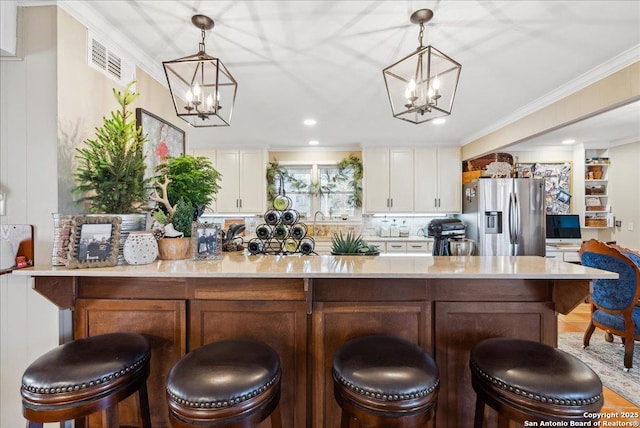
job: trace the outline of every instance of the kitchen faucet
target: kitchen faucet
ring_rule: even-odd
[[[322,220],[325,220],[325,216],[323,212],[320,210],[319,210],[314,213],[312,231],[312,236],[316,236],[316,226],[317,216],[319,213],[322,217]]]

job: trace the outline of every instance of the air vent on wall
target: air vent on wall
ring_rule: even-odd
[[[109,77],[123,85],[127,84],[135,79],[135,67],[122,60],[120,56],[114,53],[114,51],[104,43],[96,39],[93,35],[89,33],[88,42],[88,61],[90,66],[102,72]]]

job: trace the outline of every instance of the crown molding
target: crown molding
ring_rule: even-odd
[[[640,43],[589,71],[566,83],[549,93],[515,111],[510,115],[491,125],[463,139],[462,145],[468,144],[508,125],[554,103],[598,81],[639,61],[640,61]]]

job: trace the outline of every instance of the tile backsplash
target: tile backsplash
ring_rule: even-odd
[[[419,229],[425,227],[435,217],[431,216],[409,217],[394,217],[392,214],[385,217],[371,216],[364,216],[359,220],[349,220],[345,221],[337,220],[327,220],[316,223],[315,237],[330,237],[335,233],[346,233],[350,232],[360,234],[366,237],[377,236],[379,232],[380,225],[385,219],[391,223],[395,220],[398,225],[406,224],[409,228],[409,236],[416,236]],[[258,225],[263,223],[263,216],[250,216],[244,218],[246,228],[245,231],[245,236],[255,236],[255,230]],[[205,215],[201,219],[211,222],[223,225],[225,221],[225,217],[208,217]],[[301,222],[307,226],[309,235],[312,233],[313,219],[302,219]],[[237,215],[228,218],[237,218]]]

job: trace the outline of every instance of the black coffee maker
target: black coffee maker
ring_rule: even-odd
[[[452,218],[438,218],[431,221],[428,226],[428,236],[434,238],[432,254],[434,256],[451,256],[450,245],[450,239],[454,238],[464,238],[465,234],[465,224],[460,220]]]

